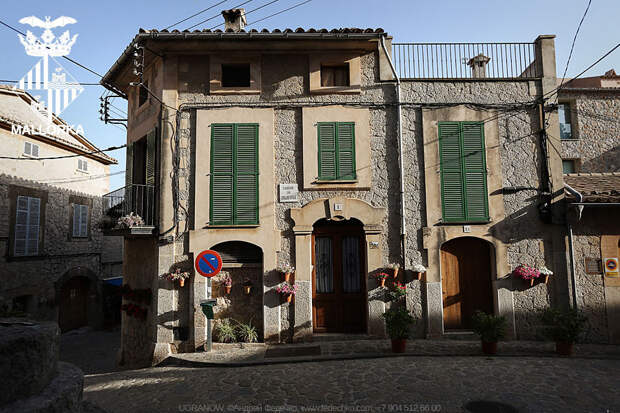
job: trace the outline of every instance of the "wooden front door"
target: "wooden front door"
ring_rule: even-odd
[[[87,309],[88,311],[88,298],[90,282],[86,277],[74,277],[67,281],[61,289],[60,295],[59,312],[59,325],[61,332],[65,332],[74,329],[86,326],[88,322]]]
[[[366,321],[366,281],[365,272],[366,264],[364,235],[361,226],[335,222],[315,226],[312,243],[313,255],[313,296],[313,324],[314,332],[321,333],[360,333],[365,331]]]
[[[492,314],[493,310],[491,261],[492,257],[490,245],[486,241],[470,237],[465,237],[452,240],[444,244],[441,248],[441,265],[444,330],[471,329],[471,317],[476,310],[480,310]]]

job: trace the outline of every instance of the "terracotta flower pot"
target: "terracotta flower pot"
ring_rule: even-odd
[[[232,286],[225,286],[226,292],[226,294],[230,294],[231,292]]]
[[[481,341],[482,346],[482,350],[484,354],[495,355],[497,352],[497,342],[489,342]]]
[[[185,281],[185,279],[184,278],[180,278],[179,281],[179,285],[180,287],[184,287]]]
[[[244,286],[244,293],[247,295],[249,295],[251,291],[252,286]]]
[[[380,286],[383,287],[385,286],[385,280],[386,282],[385,278],[381,278],[379,281]]]
[[[574,343],[570,342],[556,342],[556,353],[559,355],[565,356],[569,356],[573,355],[574,349]]]
[[[288,294],[287,296],[286,294],[286,301],[287,303],[291,303],[293,296],[292,294]]]
[[[285,282],[289,282],[291,274],[292,273],[286,272],[288,273],[284,273],[284,280]]]
[[[392,339],[391,342],[392,352],[397,353],[404,353],[406,349],[407,340],[405,339]]]
[[[394,268],[394,271],[393,278],[397,278],[399,272],[399,268]]]

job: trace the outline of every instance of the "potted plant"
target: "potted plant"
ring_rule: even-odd
[[[415,264],[413,267],[413,272],[416,274],[415,277],[416,280],[420,280],[422,275],[423,274],[427,271],[425,267],[423,265],[419,264]]]
[[[377,281],[380,287],[384,287],[385,286],[385,282],[386,280],[389,276],[387,273],[383,272],[381,273],[375,274],[374,277]]]
[[[182,272],[180,268],[177,268],[176,270],[170,273],[166,274],[164,274],[163,278],[164,278],[171,282],[178,281],[180,287],[183,287],[187,278],[189,278],[190,274],[189,272]]]
[[[543,267],[539,269],[541,276],[544,276],[544,283],[547,284],[550,276],[553,275],[553,272],[545,266],[543,266]]]
[[[405,284],[398,282],[394,282],[389,292],[388,293],[389,296],[391,301],[395,301],[402,297],[406,295],[407,291],[407,288]]]
[[[587,317],[584,313],[577,309],[562,310],[558,309],[548,308],[542,313],[541,320],[545,326],[544,333],[547,337],[555,341],[556,345],[556,353],[565,356],[569,356],[573,354],[574,344],[584,332],[587,326]]]
[[[253,285],[250,279],[246,277],[245,279],[244,277],[243,289],[244,287],[244,292],[247,296],[248,295],[251,293],[252,284]]]
[[[295,268],[287,264],[281,267],[278,267],[277,270],[278,271],[282,274],[283,274],[283,281],[285,282],[289,282],[290,280],[291,275],[295,272]]]
[[[235,326],[232,324],[230,319],[224,318],[225,319],[220,319],[216,321],[215,330],[219,342],[226,343],[233,343],[237,341],[236,332]]]
[[[473,330],[481,339],[482,349],[483,353],[492,355],[497,353],[497,342],[505,337],[507,320],[504,316],[498,316],[491,314],[487,314],[481,311],[476,311],[472,317],[472,324]]]
[[[232,279],[229,273],[225,273],[223,277],[223,283],[225,287],[226,293],[227,295],[230,294],[232,287]]]
[[[251,325],[251,321],[247,324],[237,321],[237,335],[241,342],[253,343],[258,341],[258,334],[255,327]]]
[[[120,217],[117,222],[117,227],[124,229],[140,226],[144,226],[145,224],[143,218],[133,212],[131,212],[128,215]]]
[[[530,283],[530,286],[533,286],[534,282],[539,278],[541,274],[539,270],[535,268],[527,266],[528,265],[521,264],[513,270],[513,274],[517,277],[525,281]]]
[[[410,327],[416,321],[403,306],[398,308],[391,309],[382,315],[385,319],[387,332],[391,339],[392,351],[395,353],[403,353],[406,349],[406,342],[410,335]]]
[[[399,272],[400,266],[400,264],[396,263],[390,263],[387,267],[393,270],[393,278],[397,278]]]
[[[285,297],[287,302],[289,303],[292,301],[292,297],[296,294],[297,286],[296,284],[283,283],[276,288],[276,292],[280,294]]]

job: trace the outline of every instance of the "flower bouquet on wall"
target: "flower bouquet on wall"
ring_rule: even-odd
[[[279,268],[275,269],[283,275],[283,281],[285,282],[289,282],[290,280],[291,275],[295,273],[295,268],[287,264]]]
[[[134,227],[141,226],[145,226],[144,220],[138,215],[132,212],[125,216],[120,217],[117,222],[117,227],[123,229],[128,229]]]
[[[530,283],[530,286],[533,286],[534,282],[541,276],[541,272],[536,268],[527,266],[527,265],[522,264],[513,269],[513,274],[517,277],[525,281]]]
[[[177,268],[176,270],[170,273],[166,274],[163,275],[163,278],[169,281],[173,282],[178,281],[180,287],[183,287],[185,283],[185,280],[189,278],[190,274],[189,272],[182,272],[180,268]]]
[[[283,283],[276,288],[276,292],[282,295],[286,300],[289,304],[291,302],[293,297],[296,293],[297,289],[297,285],[295,284]]]
[[[222,278],[222,282],[225,288],[226,294],[230,294],[231,293],[232,285],[232,279],[229,273],[227,272],[221,272]]]
[[[385,282],[386,280],[389,276],[387,273],[383,272],[381,272],[373,275],[380,287],[384,287],[385,286]]]

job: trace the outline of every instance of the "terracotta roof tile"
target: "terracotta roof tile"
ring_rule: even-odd
[[[586,173],[564,174],[564,182],[583,195],[583,202],[609,203],[614,202],[620,202],[620,172],[614,172],[610,173]],[[567,196],[572,200],[575,200],[575,196],[567,192]]]
[[[263,33],[267,34],[280,33],[336,33],[349,34],[347,33],[370,34],[374,33],[377,34],[385,33],[382,28],[335,28],[331,29],[321,28],[312,28],[306,29],[299,27],[294,30],[290,28],[269,30],[264,27],[262,30],[252,29],[236,31],[229,29],[225,30],[217,29],[213,30],[209,29],[195,30],[191,31],[187,30],[180,31],[176,29],[170,31],[166,29],[161,30],[153,29],[147,29],[139,28],[139,34],[150,34],[163,33],[172,34],[195,33]]]

